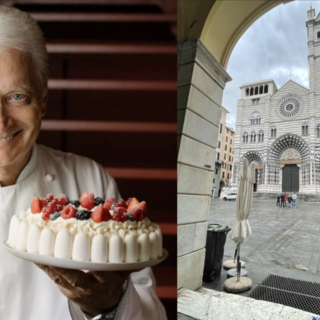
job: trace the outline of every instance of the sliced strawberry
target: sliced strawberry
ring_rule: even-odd
[[[83,197],[80,201],[81,206],[89,210],[93,209],[95,207],[94,202],[94,195],[95,194],[91,193],[89,194],[85,197]]]
[[[36,213],[40,213],[42,208],[42,204],[41,200],[37,197],[35,197],[32,199],[31,208],[31,212],[35,214]]]
[[[112,204],[116,203],[116,199],[113,197],[109,198],[107,198],[103,206],[105,209],[110,210],[112,205]]]
[[[141,202],[134,207],[133,207],[129,209],[128,207],[128,213],[132,213],[133,211],[133,210],[137,209],[141,209],[144,213],[146,216],[147,210],[147,205],[145,201],[143,201]]]
[[[144,218],[144,214],[143,210],[139,208],[134,208],[136,209],[133,209],[131,213],[133,216],[136,222],[137,221],[142,221]]]
[[[109,210],[105,209],[104,209],[102,204],[98,205],[100,206],[95,207],[97,208],[92,212],[91,217],[91,218],[94,222],[99,223],[103,221],[107,221],[113,218],[111,216]]]
[[[42,198],[40,198],[40,203],[41,201],[42,208],[47,206],[48,202],[46,199]]]
[[[83,192],[81,196],[80,197],[79,201],[81,202],[81,200],[87,197],[88,193],[89,192]]]
[[[61,216],[64,219],[68,219],[76,217],[76,211],[74,207],[70,205],[67,205],[63,210]]]
[[[132,200],[132,198],[128,198],[126,202],[127,206],[129,206]]]
[[[68,202],[70,202],[68,197],[66,195],[62,194],[61,194],[57,196],[56,199],[57,203],[61,205],[66,205],[70,203]]]
[[[127,209],[129,210],[130,209],[134,207],[139,204],[139,202],[136,198],[132,198],[132,199]]]

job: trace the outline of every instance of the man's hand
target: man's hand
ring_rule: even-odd
[[[122,287],[125,280],[129,278],[130,272],[103,272],[89,271],[88,273],[78,270],[65,269],[38,264],[35,264],[41,269],[57,284],[61,292],[70,300],[76,303],[80,308],[91,316],[95,316],[115,307],[119,303],[122,293]]]

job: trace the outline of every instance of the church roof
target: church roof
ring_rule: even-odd
[[[280,90],[276,92],[275,95],[279,93],[281,93],[282,90],[287,86],[291,84],[297,85],[298,86],[304,89],[304,90],[309,92],[309,89],[296,82],[292,80],[288,80],[283,86],[278,89]]]

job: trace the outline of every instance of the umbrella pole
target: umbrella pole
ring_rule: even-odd
[[[236,246],[235,255],[234,253],[234,258],[233,262],[236,263],[237,255],[237,251],[238,253],[237,248]],[[237,244],[237,246],[238,246],[238,245]]]
[[[240,244],[241,243],[237,244],[237,249],[238,253],[237,258],[237,282],[239,282],[240,281],[241,271],[240,253]]]

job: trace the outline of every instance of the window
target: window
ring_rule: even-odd
[[[222,178],[226,177],[225,176],[225,172],[222,173]]]
[[[248,143],[248,135],[246,135],[246,143]]]
[[[226,142],[228,142],[228,137],[226,137]]]
[[[215,169],[215,174],[218,174],[218,168]]]
[[[264,139],[264,134],[262,132],[262,140],[261,140],[263,143]]]
[[[232,144],[232,139],[230,139],[230,144]]]
[[[246,92],[246,96],[250,95],[249,94],[249,88],[247,88],[245,92]]]
[[[229,150],[230,154],[232,152],[232,148],[230,146]]]
[[[232,171],[232,165],[230,165],[230,171]]]
[[[243,143],[247,142],[246,141],[246,137],[247,136],[243,135]]]
[[[213,185],[215,182],[215,178],[213,178]]]
[[[317,34],[317,38],[320,38],[320,30]]]
[[[316,131],[317,129],[317,137],[320,137],[320,127],[317,127]]]
[[[229,133],[229,129],[227,129],[227,133]]]
[[[217,156],[217,160],[221,159],[220,158],[220,153],[218,151]]]
[[[276,129],[271,129],[271,137],[276,137]]]
[[[226,158],[226,154],[224,154],[224,161]]]
[[[255,87],[255,95],[259,94],[259,88],[257,87]]]
[[[250,91],[250,96],[253,95],[253,90],[255,89],[251,88]]]
[[[264,93],[268,93],[268,85],[265,85],[264,88]]]
[[[222,124],[220,122],[220,133],[222,133]]]
[[[252,104],[254,105],[258,105],[260,102],[260,98],[256,98],[258,99],[252,99]]]
[[[229,161],[231,161],[231,156],[229,156]]]
[[[302,128],[302,135],[308,135],[308,125],[303,125]]]
[[[227,149],[227,145],[225,145],[225,152]]]
[[[227,173],[227,179],[229,179],[229,173]]]
[[[221,142],[219,140],[218,142],[218,148],[222,147],[221,146]]]

